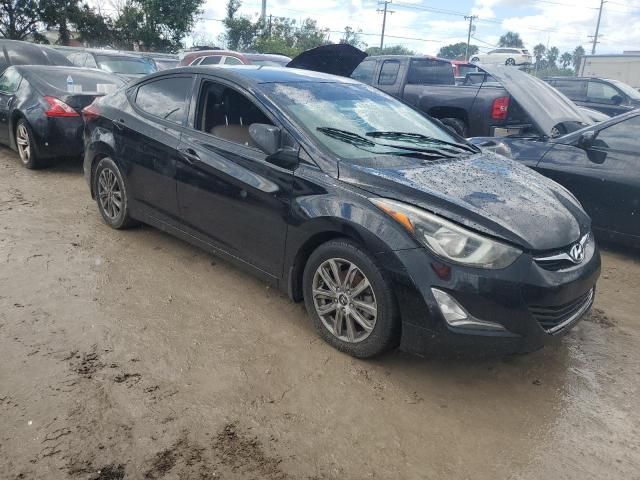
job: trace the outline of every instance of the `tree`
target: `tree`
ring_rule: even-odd
[[[416,52],[405,47],[400,45],[392,46],[385,47],[381,49],[378,47],[370,47],[365,50],[368,55],[415,55]]]
[[[573,58],[572,54],[568,52],[564,52],[561,56],[560,58],[560,62],[563,68],[567,69],[571,64],[572,66]]]
[[[363,49],[367,47],[366,43],[360,39],[361,30],[354,30],[351,26],[346,26],[344,30],[343,37],[341,38],[339,43],[352,45],[354,47]]]
[[[439,57],[448,59],[452,60],[461,59],[465,59],[466,50],[467,46],[466,42],[460,42],[453,44],[447,45],[441,48],[440,49],[437,55]],[[469,56],[477,54],[479,50],[477,45],[469,45]]]
[[[259,25],[252,23],[250,19],[236,15],[241,5],[240,0],[229,0],[227,4],[227,14],[223,22],[226,29],[225,38],[228,48],[235,50],[247,50],[253,43],[258,31]]]
[[[557,68],[556,62],[558,59],[559,55],[559,51],[557,47],[551,47],[546,51],[545,58],[547,65],[548,68]]]
[[[327,39],[329,33],[328,29],[319,29],[317,25],[317,21],[307,18],[302,23],[299,29],[294,33],[296,41],[295,42],[297,53],[313,48],[330,43]]]
[[[518,33],[509,31],[500,37],[498,44],[499,47],[522,48],[524,48],[524,43],[519,34]]]
[[[101,15],[88,5],[84,4],[75,11],[69,20],[76,26],[76,28],[79,33],[79,40],[89,46],[110,46],[114,38],[114,27],[113,22],[109,17],[105,17]]]
[[[180,48],[182,39],[192,28],[196,17],[199,13],[204,0],[182,0],[178,1],[164,0],[128,0],[119,12],[114,22],[114,43],[125,49],[131,49],[137,44],[142,50],[175,51]]]
[[[36,33],[41,14],[41,9],[38,1],[34,0],[2,0],[0,4],[0,33],[4,38],[11,39],[22,40],[29,35]]]
[[[546,49],[545,45],[544,45],[540,43],[540,44],[535,45],[533,49],[533,54],[535,58],[537,65],[543,59],[546,51]]]
[[[582,59],[585,55],[585,51],[583,47],[581,46],[577,46],[574,50],[572,55],[573,65],[576,75],[578,71],[579,71]]]
[[[48,0],[40,2],[42,6],[40,20],[49,28],[57,28],[58,32],[58,39],[57,43],[61,45],[69,45],[70,37],[70,27],[69,25],[71,18],[76,17],[80,9],[78,4],[78,0]]]

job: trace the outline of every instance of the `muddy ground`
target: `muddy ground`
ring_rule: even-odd
[[[0,149],[0,479],[475,479],[640,479],[640,255],[610,250],[603,253],[604,269],[593,314],[565,338],[532,355],[488,359],[421,359],[395,352],[373,361],[357,361],[328,347],[315,335],[302,307],[262,283],[202,251],[147,226],[119,233],[104,226],[89,196],[78,161],[68,161],[45,171],[28,171],[20,166],[14,153]]]

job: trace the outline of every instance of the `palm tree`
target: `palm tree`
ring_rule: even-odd
[[[509,31],[500,37],[498,44],[499,47],[524,48],[524,44],[518,33]]]
[[[578,46],[574,49],[572,57],[573,61],[573,66],[576,73],[577,73],[580,67],[581,62],[582,58],[585,54],[585,50],[582,46]]]
[[[566,69],[571,65],[573,61],[573,57],[571,53],[567,52],[565,52],[561,55],[560,60],[560,62],[563,68]]]
[[[533,50],[533,54],[535,58],[536,71],[537,70],[539,70],[541,66],[541,62],[544,56],[546,49],[547,48],[541,43],[534,46]]]
[[[559,51],[557,47],[552,47],[547,50],[546,55],[546,59],[549,68],[555,68],[556,66],[556,62],[559,56]]]

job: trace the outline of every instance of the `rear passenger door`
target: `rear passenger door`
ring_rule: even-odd
[[[170,223],[174,221],[178,214],[176,192],[176,182],[177,148],[179,144],[181,132],[186,121],[194,77],[189,74],[179,74],[152,79],[138,86],[128,93],[135,114],[114,118],[114,135],[117,140],[119,158],[127,170],[130,193],[139,208],[158,219]]]
[[[587,106],[602,112],[608,115],[613,116],[626,112],[630,108],[623,105],[625,98],[623,94],[614,87],[607,83],[595,80],[589,80],[587,90]]]
[[[177,187],[180,216],[188,232],[232,256],[243,260],[274,279],[282,276],[282,270],[293,170],[280,167],[266,161],[267,156],[251,139],[248,133],[250,125],[256,123],[276,124],[275,118],[247,92],[216,77],[202,77],[193,98],[189,127],[183,135],[179,149],[182,156],[177,163]],[[294,142],[285,140],[285,145],[295,148]]]

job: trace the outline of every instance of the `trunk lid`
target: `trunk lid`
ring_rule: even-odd
[[[348,77],[352,74],[355,69],[368,55],[364,52],[348,44],[332,44],[314,48],[303,52],[288,63],[286,66],[290,68],[295,68]]]

